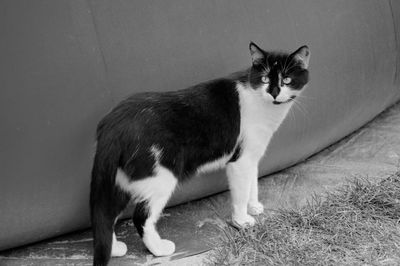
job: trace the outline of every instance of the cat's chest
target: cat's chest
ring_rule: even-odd
[[[258,156],[262,156],[264,153],[273,135],[279,127],[287,114],[288,106],[277,106],[270,104],[250,91],[243,91],[240,94],[240,107],[241,113],[240,139],[243,145],[243,149],[252,152]]]
[[[278,127],[278,123],[268,120],[269,117],[265,115],[261,115],[260,113],[255,113],[251,116],[250,114],[242,116],[241,123],[240,142],[241,140],[243,152],[247,152],[252,153],[258,157],[263,155],[274,133]]]

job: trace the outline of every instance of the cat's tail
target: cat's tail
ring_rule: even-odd
[[[91,221],[93,233],[93,242],[94,246],[93,265],[100,265],[104,266],[108,264],[111,256],[114,228],[117,217],[126,206],[129,200],[128,196],[115,185],[115,177],[117,172],[119,156],[107,150],[102,150],[98,145],[95,157],[92,172],[90,198],[90,207]]]

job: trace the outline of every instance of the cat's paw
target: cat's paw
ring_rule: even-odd
[[[156,242],[158,243],[151,243],[153,244],[148,246],[146,245],[150,252],[155,256],[168,256],[174,253],[175,251],[175,246],[174,242],[171,241],[166,239],[160,239]]]
[[[259,215],[264,212],[264,207],[261,203],[257,201],[258,202],[252,202],[248,204],[248,213],[251,215]]]
[[[249,215],[244,215],[246,216],[238,217],[232,217],[232,222],[234,225],[235,226],[239,228],[245,228],[249,227],[254,226],[256,221],[253,217]]]
[[[173,254],[175,251],[175,247],[176,249],[174,242],[171,241],[166,239],[161,239],[161,243],[160,245],[161,247],[159,251],[159,255],[157,256],[167,256]]]
[[[120,241],[113,241],[112,246],[111,256],[114,257],[120,257],[124,256],[127,252],[127,248],[126,244]]]

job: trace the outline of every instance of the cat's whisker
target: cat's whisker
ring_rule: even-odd
[[[296,66],[297,66],[297,64],[293,61],[291,59],[290,63],[288,65],[287,69],[284,71],[288,72],[293,68]],[[290,64],[292,62],[293,62],[295,63]]]
[[[298,120],[296,116],[297,116],[296,113],[300,113],[302,117],[302,115],[304,115],[303,113],[296,103],[293,104],[294,109],[293,107],[293,113],[294,121],[298,122],[296,121]]]
[[[263,63],[261,61],[261,64],[267,73],[268,71],[269,73],[269,68]]]
[[[285,73],[286,65],[287,65],[287,61],[288,57],[285,58],[284,66],[282,70],[282,73]]]
[[[266,75],[265,74],[263,71],[263,73],[259,73],[259,74],[253,76],[253,77],[258,78]]]
[[[282,74],[284,73],[283,68],[284,70],[284,66],[283,66],[281,61],[279,61],[280,67],[282,71],[281,70]]]
[[[293,122],[297,123],[296,122],[296,118],[294,112],[294,108],[290,108],[289,113],[292,118]]]
[[[293,65],[293,58],[292,56],[288,62],[287,60],[287,63],[285,65],[285,73],[287,73],[291,68],[289,67]],[[288,56],[287,59],[289,58]]]
[[[285,62],[285,67],[283,71],[285,74],[288,70],[287,69],[291,62],[292,62],[292,57],[289,62],[288,60],[287,62],[288,58],[289,57],[286,57]]]
[[[303,104],[303,101],[301,100],[306,99],[308,100],[308,98],[301,95],[297,95],[299,96],[295,99],[297,99],[299,104]]]
[[[310,120],[310,114],[308,110],[301,104],[301,101],[297,101],[296,104],[296,105],[301,112],[302,112],[307,120]]]
[[[296,96],[301,99],[314,100],[316,100],[316,97],[301,95],[303,94]]]
[[[300,107],[299,109],[298,105],[296,101],[293,101],[293,107],[297,109],[297,111],[298,109],[300,113],[301,112]]]
[[[297,109],[306,117],[307,117],[307,114],[300,104],[300,102],[296,101],[294,101],[294,107],[295,105]]]
[[[300,114],[300,116],[305,117],[306,117],[306,115],[298,105],[296,105],[296,107]]]

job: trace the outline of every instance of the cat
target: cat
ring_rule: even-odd
[[[252,64],[247,70],[235,73],[227,77],[205,82],[186,89],[168,92],[146,92],[133,95],[120,103],[99,122],[97,129],[97,144],[92,173],[90,199],[91,218],[94,240],[94,265],[106,265],[112,256],[124,256],[128,249],[123,242],[118,241],[114,232],[114,227],[118,217],[130,201],[135,203],[133,222],[147,249],[155,256],[170,256],[175,250],[175,243],[166,239],[161,239],[155,227],[162,211],[178,184],[199,173],[225,167],[232,199],[232,222],[239,227],[253,226],[256,220],[251,216],[262,214],[264,206],[258,201],[258,163],[265,152],[272,136],[286,116],[291,106],[308,82],[309,76],[308,68],[310,55],[309,47],[303,46],[291,53],[265,51],[252,42],[249,45]]]

